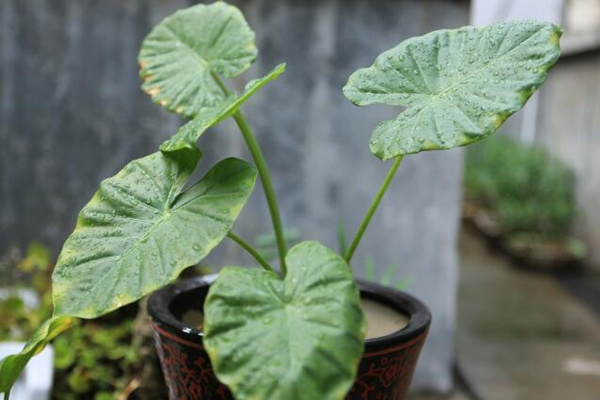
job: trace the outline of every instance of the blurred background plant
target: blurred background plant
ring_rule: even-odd
[[[18,248],[12,247],[2,258],[0,262],[3,273],[3,284],[0,293],[0,341],[22,341],[28,339],[38,325],[51,314],[52,304],[50,289],[50,278],[51,270],[49,250],[38,242],[34,242],[29,245],[24,258]]]
[[[142,362],[139,350],[141,339],[135,335],[134,323],[139,307],[134,304],[97,320],[80,322],[53,342],[55,371],[52,398],[57,400],[82,399],[106,400],[111,399],[125,399],[138,385],[136,378],[141,370]],[[34,242],[29,245],[24,257],[15,246],[0,260],[3,286],[0,292],[0,341],[25,341],[42,321],[51,315],[52,309],[50,278],[53,268],[50,251],[40,243]]]
[[[0,341],[26,341],[36,328],[51,314],[52,304],[50,293],[50,279],[51,269],[49,260],[50,256],[48,249],[36,241],[29,245],[25,258],[15,246],[9,249],[0,261],[0,271],[2,271],[2,286],[0,292]]]
[[[378,270],[372,257],[367,257],[364,261],[362,268],[356,268],[357,263],[354,263],[353,268],[356,276],[365,280],[401,290],[404,290],[409,287],[412,280],[410,277],[404,277],[400,279],[396,277],[400,268],[398,264],[392,263],[387,266],[379,277],[376,271]],[[276,261],[277,255],[276,240],[274,234],[263,234],[255,237],[254,240],[256,248],[264,258],[270,262]],[[338,224],[337,234],[338,250],[341,255],[345,254],[347,249],[347,235],[345,226],[341,220]],[[284,235],[289,248],[302,240],[302,234],[299,228],[293,227],[284,231]]]
[[[585,246],[581,241],[571,237],[571,226],[577,214],[577,209],[574,191],[575,177],[571,169],[541,148],[530,146],[506,137],[497,137],[479,143],[468,148],[466,152],[465,182],[466,214],[473,219],[477,228],[488,236],[500,238],[503,247],[511,253],[530,254],[539,259],[563,259],[567,258],[582,259],[586,252]]]
[[[408,288],[412,281],[412,277],[404,277],[397,280],[396,275],[400,268],[399,264],[392,263],[388,265],[381,276],[377,278],[376,272],[377,268],[372,258],[368,257],[365,261],[364,265],[364,269],[361,274],[366,281],[373,282],[400,290],[404,290]]]
[[[264,258],[269,262],[274,262],[277,258],[277,254],[276,239],[274,234],[261,234],[254,237],[255,246],[263,258]],[[290,248],[301,241],[301,232],[298,228],[292,227],[284,230],[284,237],[288,247]]]
[[[465,181],[467,199],[476,203],[492,214],[502,226],[505,231],[510,233],[523,232],[535,232],[546,237],[563,237],[568,235],[571,224],[576,214],[576,208],[574,196],[574,174],[568,167],[539,147],[528,146],[504,137],[498,137],[478,143],[467,150]]]
[[[352,267],[356,276],[367,281],[394,288],[398,290],[403,290],[407,289],[412,281],[412,278],[408,277],[403,277],[398,280],[396,277],[400,268],[399,264],[393,263],[389,264],[383,271],[380,277],[377,277],[376,270],[378,270],[375,263],[369,255],[364,262],[362,271],[357,267],[355,262]],[[348,246],[348,240],[346,228],[343,222],[338,221],[337,238],[339,251],[342,255],[346,254]]]

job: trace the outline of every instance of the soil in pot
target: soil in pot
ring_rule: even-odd
[[[394,309],[379,302],[363,297],[362,299],[362,307],[365,314],[367,326],[367,330],[365,339],[371,339],[386,336],[404,329],[409,324],[409,317],[399,312]]]
[[[409,317],[399,312],[394,309],[379,302],[368,298],[362,297],[362,307],[365,314],[367,325],[367,330],[365,339],[371,339],[385,336],[401,330],[408,326],[409,321]],[[203,322],[203,316],[201,312],[193,310],[188,310],[182,316],[182,322],[187,326],[193,327],[201,331]]]

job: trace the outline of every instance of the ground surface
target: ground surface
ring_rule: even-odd
[[[456,390],[452,393],[446,395],[436,394],[416,393],[409,396],[408,400],[472,400],[472,398],[465,394],[460,390]]]
[[[489,250],[480,239],[465,231],[461,239],[461,271],[459,295],[457,349],[459,368],[479,400],[600,400],[600,319],[598,313],[599,280],[592,276],[571,275],[559,277],[519,269],[497,253]],[[450,399],[462,399],[456,395]]]

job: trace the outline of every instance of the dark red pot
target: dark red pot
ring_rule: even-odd
[[[186,311],[195,310],[201,311],[210,284],[200,278],[195,278],[178,282],[154,293],[149,300],[148,308],[154,333],[155,341],[171,400],[214,399],[232,399],[229,389],[217,380],[211,367],[209,358],[202,345],[202,333],[196,329],[184,325],[181,321],[181,317]],[[359,285],[362,296],[386,304],[410,317],[409,325],[400,331],[383,337],[365,340],[365,352],[361,361],[356,381],[347,397],[348,400],[382,400],[386,399],[401,400],[405,399],[419,355],[427,334],[431,319],[430,311],[419,301],[410,295],[379,285],[361,282]]]

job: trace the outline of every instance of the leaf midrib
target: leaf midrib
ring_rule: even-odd
[[[192,46],[180,39],[176,32],[174,32],[170,26],[166,25],[165,29],[175,40],[183,45],[188,52],[192,54],[193,57],[197,59],[199,63],[206,69],[211,72],[213,72],[211,67],[211,63],[200,56],[195,50]]]
[[[438,101],[446,94],[451,91],[459,89],[459,88],[486,69],[493,63],[497,62],[510,53],[519,48],[524,44],[530,40],[539,33],[545,29],[543,28],[540,30],[536,30],[531,36],[500,56],[488,62],[480,68],[469,75],[465,76],[465,78],[449,86],[438,94],[433,95],[427,103],[423,105],[421,109],[416,113],[413,119],[420,115],[425,109]],[[427,96],[427,93],[418,93],[422,96]],[[416,107],[420,107],[417,105],[415,106],[408,106],[411,108]]]
[[[186,211],[185,210],[184,206],[204,196],[208,191],[208,190],[193,198],[184,204],[176,208],[169,208],[172,206],[167,204],[167,208],[162,213],[159,219],[155,220],[143,236],[138,237],[137,241],[119,255],[115,255],[119,258],[116,263],[118,273],[117,276],[117,280],[113,286],[112,290],[114,290],[121,278],[121,273],[124,269],[122,265],[123,260],[133,251],[139,247],[141,243],[148,241],[152,237],[151,234],[163,223],[170,220],[170,218],[180,212]],[[212,217],[208,215],[202,215],[210,218]],[[104,281],[101,278],[98,282]],[[103,274],[103,278],[107,276]],[[176,224],[172,225],[176,227]],[[108,296],[110,299],[112,296]]]

